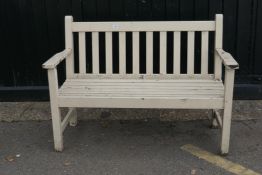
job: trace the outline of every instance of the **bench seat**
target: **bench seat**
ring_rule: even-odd
[[[224,85],[221,81],[202,79],[179,79],[169,80],[135,79],[79,79],[67,79],[59,89],[58,93],[59,103],[60,107],[83,107],[128,108],[183,108],[192,109],[196,108],[207,109],[222,109],[224,101]]]

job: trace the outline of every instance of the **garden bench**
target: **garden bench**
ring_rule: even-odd
[[[76,108],[150,108],[211,109],[213,112],[213,123],[218,125],[222,128],[221,149],[221,154],[228,154],[229,146],[234,78],[235,69],[238,69],[238,64],[229,53],[225,52],[222,47],[223,16],[219,13],[213,21],[194,21],[130,22],[74,22],[71,16],[65,16],[65,50],[55,55],[43,64],[43,68],[48,69],[48,77],[55,151],[63,151],[63,132],[68,124],[73,125],[77,125],[77,119]],[[195,68],[195,32],[201,33],[201,64],[200,73],[196,73]],[[146,73],[140,72],[140,36],[140,32],[145,32],[146,42],[145,50],[146,56]],[[167,73],[167,32],[172,32],[173,64],[173,73]],[[126,32],[132,32],[132,73],[128,74],[126,70],[127,62]],[[159,73],[153,72],[154,61],[153,60],[153,52],[154,32],[159,32]],[[86,64],[86,33],[90,32],[92,49],[92,73],[87,73]],[[119,73],[113,73],[113,41],[112,36],[113,32],[117,33],[118,37]],[[105,73],[101,73],[100,68],[99,33],[105,33]],[[182,67],[181,60],[182,34],[182,32],[187,34],[186,67],[186,73],[181,72],[180,67]],[[209,60],[209,33],[214,31],[214,53],[213,60],[214,70],[211,74],[208,70]],[[66,63],[66,81],[59,87],[58,83],[57,66],[64,59]],[[75,71],[75,61],[74,54],[77,50],[79,54],[78,62],[79,72]],[[74,49],[74,37],[73,33],[78,33],[78,49]],[[62,119],[60,109],[63,107],[68,107],[68,113]],[[225,74],[224,81],[222,81],[222,64],[225,68]],[[223,116],[217,111],[223,108]]]

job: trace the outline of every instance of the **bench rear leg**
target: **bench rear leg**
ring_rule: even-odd
[[[215,109],[212,109],[211,112],[211,117],[210,118],[212,123],[211,124],[211,128],[216,129],[220,128],[219,127],[219,125],[216,119]]]
[[[223,155],[228,154],[229,150],[230,134],[231,123],[232,113],[232,103],[233,93],[234,75],[234,70],[231,70],[227,69],[225,73],[225,95],[224,110],[222,126],[222,130],[221,147],[221,154]]]
[[[73,108],[73,109],[70,120],[69,122],[70,126],[76,126],[77,124],[77,112],[76,108]]]

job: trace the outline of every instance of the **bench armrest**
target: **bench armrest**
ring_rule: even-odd
[[[225,66],[226,68],[233,69],[239,69],[239,65],[236,61],[232,56],[230,53],[226,52],[222,49],[216,49],[216,51],[218,54],[221,60]]]
[[[56,54],[44,63],[42,66],[44,69],[53,69],[68,56],[72,53],[72,49],[65,49],[65,50]]]

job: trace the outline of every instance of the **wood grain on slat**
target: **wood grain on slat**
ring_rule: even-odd
[[[187,48],[187,74],[194,74],[194,49],[195,33],[193,32],[188,32]]]
[[[188,87],[195,86],[217,86],[221,85],[221,88],[223,88],[222,83],[222,81],[206,80],[207,81],[197,80],[199,81],[191,80],[146,80],[140,81],[142,80],[131,80],[113,79],[109,80],[97,79],[89,79],[91,80],[85,79],[68,79],[70,80],[66,80],[64,84],[65,86],[69,86],[86,85],[90,86],[88,85],[94,86],[98,85],[117,86],[125,85],[136,86],[142,86],[140,85],[147,86],[154,86],[161,87],[174,85],[174,84],[178,86],[190,86]]]
[[[166,74],[167,60],[166,62],[167,58],[166,49],[167,49],[166,44],[167,43],[166,40],[166,34],[168,33],[164,32],[160,32],[160,73],[162,74]]]
[[[170,109],[168,108],[177,109],[213,109],[211,108],[222,109],[223,107],[223,98],[218,98],[206,97],[202,95],[202,97],[195,98],[189,97],[186,99],[182,97],[172,98],[166,98],[164,99],[160,97],[149,97],[145,98],[137,97],[118,97],[114,98],[102,97],[94,97],[74,96],[70,97],[66,96],[58,97],[59,105],[61,107],[78,107],[109,108],[126,108],[128,105],[128,108],[163,108]]]
[[[123,81],[127,79],[127,80],[131,79],[140,80],[148,79],[146,80],[171,80],[175,79],[186,80],[210,80],[214,79],[214,75],[212,74],[203,75],[201,74],[195,74],[191,75],[185,74],[150,74],[142,74],[138,75],[130,74],[115,74],[111,75],[103,74],[74,74],[73,78],[78,79],[101,79],[105,80],[106,79],[111,80],[118,79],[122,79]]]
[[[140,98],[147,97],[151,97],[168,98],[166,97],[173,98],[177,97],[191,98],[195,98],[207,97],[212,98],[210,97],[219,98],[223,98],[223,96],[221,96],[221,92],[211,91],[208,93],[203,92],[203,93],[194,94],[194,92],[193,90],[183,91],[172,91],[172,93],[168,91],[165,93],[157,91],[146,91],[148,93],[142,93],[138,91],[134,92],[130,91],[131,92],[125,92],[119,91],[118,93],[116,92],[109,92],[105,91],[97,92],[89,91],[87,94],[86,90],[79,90],[79,92],[73,91],[65,91],[60,93],[60,95],[67,96],[74,96],[97,97],[97,98],[101,97],[105,98],[106,97],[110,98],[111,97],[115,98],[118,97],[136,97]],[[144,92],[146,92],[145,91],[141,91]]]
[[[86,44],[85,32],[79,32],[79,72],[83,74],[87,73],[86,72],[86,46],[85,42]]]
[[[141,96],[146,95],[151,95],[153,96],[158,94],[158,95],[162,94],[171,95],[187,95],[192,94],[190,95],[209,94],[211,95],[216,94],[220,94],[222,98],[222,96],[224,92],[224,88],[218,89],[212,89],[210,86],[209,89],[198,89],[198,87],[188,89],[188,88],[182,89],[184,88],[178,89],[168,89],[163,87],[159,88],[152,87],[150,88],[138,88],[122,86],[115,86],[114,88],[110,88],[107,86],[101,87],[102,85],[98,87],[90,86],[86,86],[86,88],[78,88],[78,86],[74,86],[74,87],[60,89],[60,91],[58,92],[65,93],[71,93],[80,94],[78,93],[95,94],[103,93],[114,94],[140,94]]]
[[[224,88],[222,82],[223,81],[215,81],[211,79],[210,80],[206,79],[201,80],[193,79],[192,80],[188,79],[172,79],[168,80],[162,79],[134,79],[124,79],[118,78],[120,79],[67,79],[64,84],[64,86],[77,86],[88,85],[94,86],[98,85],[107,86],[125,86],[127,85],[133,87],[150,86],[155,88],[156,87],[160,87],[171,86],[177,85],[173,88],[177,87],[184,86],[192,87],[190,86],[201,87],[212,86],[212,87],[216,86],[222,88]]]
[[[153,32],[146,32],[146,70],[147,74],[153,74]]]
[[[133,74],[139,74],[139,32],[135,32],[131,33],[133,34],[133,46],[132,44],[133,48]]]
[[[112,55],[112,32],[106,32],[106,39],[105,37],[106,43],[106,72],[107,74],[111,74],[113,73],[112,68],[113,68]]]
[[[63,87],[59,89],[59,94],[68,96],[75,95],[79,96],[110,97],[147,97],[170,97],[168,98],[177,97],[183,97],[188,98],[199,97],[203,96],[208,97],[218,97],[222,98],[224,94],[224,88],[222,82],[218,82],[213,80],[206,81],[202,80],[198,81],[190,80],[185,81],[177,80],[171,80],[167,81],[163,80],[155,81],[157,80],[134,81],[136,80],[122,81],[121,79],[117,80],[103,80],[99,79],[95,80],[89,80],[85,79],[84,81],[73,79],[69,81],[67,80]]]
[[[106,81],[102,80],[98,81],[99,80],[90,81],[85,79],[85,81],[75,81],[73,80],[69,81],[67,80],[62,88],[68,88],[78,86],[108,86],[112,87],[123,86],[127,86],[127,88],[138,88],[154,86],[150,88],[163,88],[172,87],[172,85],[176,85],[178,87],[174,87],[174,89],[176,88],[180,89],[182,87],[200,87],[204,88],[213,87],[217,87],[222,89],[224,88],[222,84],[222,82],[217,82],[215,83],[211,81],[213,80],[207,81],[153,81],[149,80],[143,81],[136,81],[132,80],[126,81],[121,81],[121,79],[120,79],[113,81]]]
[[[124,32],[119,32],[119,73],[122,74],[126,74],[126,33]]]
[[[176,87],[168,86],[155,86],[153,90],[151,86],[150,85],[152,84],[147,84],[143,86],[137,86],[131,85],[133,86],[127,86],[131,84],[130,83],[122,84],[118,86],[114,85],[109,85],[99,84],[93,83],[95,84],[84,84],[78,83],[80,84],[71,83],[73,84],[68,84],[62,88],[60,89],[62,90],[66,90],[74,88],[75,89],[85,89],[89,88],[89,90],[94,91],[98,91],[102,89],[101,86],[105,86],[102,88],[106,88],[106,90],[117,89],[115,88],[121,87],[123,91],[124,90],[128,90],[130,89],[133,91],[147,90],[150,91],[161,91],[166,90],[164,91],[183,90],[196,90],[194,89],[204,90],[208,89],[221,90],[223,91],[224,89],[223,87],[218,85],[217,86],[210,84],[212,85],[202,86],[196,86],[193,84],[189,84],[189,86],[184,86],[180,84]]]
[[[99,33],[97,32],[92,32],[92,62],[93,68],[92,66],[93,72],[93,73],[98,74],[99,72]]]
[[[173,60],[174,58],[173,64],[174,74],[180,74],[180,61],[181,57],[180,59],[181,55],[180,57],[181,47],[181,33],[179,32],[174,32],[174,44],[173,48],[174,46],[173,53]]]
[[[208,37],[209,35],[208,34],[210,33],[206,32],[202,32],[201,39],[201,74],[208,74],[208,50],[209,44],[208,46],[209,37]]]

